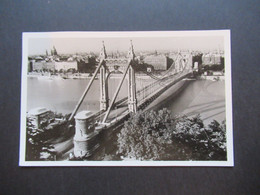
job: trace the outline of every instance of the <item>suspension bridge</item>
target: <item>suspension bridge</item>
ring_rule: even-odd
[[[136,67],[139,65],[136,61],[132,41],[126,58],[116,59],[108,57],[104,43],[103,44],[99,57],[99,63],[92,77],[78,102],[69,119],[69,121],[75,120],[74,151],[73,153],[74,157],[79,158],[90,156],[99,146],[104,132],[123,124],[123,121],[129,117],[130,113],[135,113],[139,110],[143,110],[152,102],[172,86],[178,82],[193,75],[192,62],[192,58],[191,54],[178,54],[169,69],[159,74],[154,74],[151,72],[143,71],[142,74],[150,78],[148,83],[143,77],[138,77],[135,72]],[[77,112],[88,92],[99,72],[100,88],[100,111],[93,114],[86,110],[85,111]],[[112,73],[121,73],[122,76],[111,101],[109,101],[108,92],[108,81]],[[124,98],[117,100],[118,94],[125,80],[127,80],[128,94]],[[140,89],[136,91],[136,81],[141,85]]]

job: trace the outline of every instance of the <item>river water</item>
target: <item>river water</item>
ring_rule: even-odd
[[[160,105],[159,105],[157,109],[167,108],[177,115],[185,115],[189,117],[192,117],[199,114],[206,125],[215,120],[221,123],[225,118],[225,81],[198,80],[190,80],[187,85],[177,96],[171,97],[171,96],[165,101]],[[167,92],[171,94],[171,89]]]
[[[206,123],[208,123],[214,119],[220,122],[225,118],[225,86],[224,81],[194,80],[188,83],[185,88],[177,96],[171,97],[171,89],[167,90],[167,100],[164,99],[156,101],[162,101],[156,109],[160,109],[165,107],[171,110],[175,114],[184,114],[188,116],[193,116],[199,113]],[[45,107],[58,113],[68,114],[72,112],[76,105],[89,81],[89,79],[57,79],[49,80],[51,79],[28,78],[27,85],[27,111],[37,107]],[[89,110],[95,112],[99,110],[99,80],[94,80],[93,84],[83,102],[79,110]],[[111,100],[120,80],[120,77],[114,77],[109,79],[108,85],[109,89],[109,99]],[[124,81],[123,85],[118,95],[117,100],[127,96],[127,81]],[[148,79],[137,79],[136,84],[138,90],[152,82]]]
[[[83,93],[90,79],[60,79],[62,78],[48,79],[49,78],[44,79],[40,77],[29,77],[27,83],[27,111],[34,108],[39,107],[45,107],[49,109],[58,113],[68,114],[72,112]],[[99,110],[99,94],[100,96],[99,80],[94,80],[92,85],[81,106],[80,105],[79,111],[84,110],[89,110],[95,112]],[[114,77],[109,79],[108,84],[109,92],[109,99],[112,100],[113,96],[120,81],[120,77]],[[125,80],[120,91],[118,95],[117,100],[127,96],[127,81]],[[140,89],[141,85],[137,85],[137,88]]]

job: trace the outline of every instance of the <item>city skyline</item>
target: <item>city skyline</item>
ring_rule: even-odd
[[[133,42],[134,50],[138,52],[145,51],[163,51],[186,50],[199,50],[203,51],[224,50],[224,36],[209,36],[203,37],[193,36],[191,37],[119,37],[113,38],[109,37],[95,38],[56,38],[51,37],[37,38],[32,38],[28,39],[28,55],[42,55],[46,54],[46,50],[50,53],[51,49],[55,48],[59,54],[64,54],[87,53],[92,52],[96,53],[101,51],[103,40],[108,53],[118,51],[123,52],[127,52],[130,46],[130,39]]]

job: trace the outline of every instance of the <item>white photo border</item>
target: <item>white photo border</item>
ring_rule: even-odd
[[[233,141],[233,128],[232,105],[232,89],[231,66],[231,45],[230,30],[207,30],[203,31],[197,30],[195,31],[124,31],[120,32],[116,31],[112,32],[72,32],[24,32],[22,38],[22,67],[21,88],[20,133],[20,143],[19,166],[34,166],[41,167],[50,166],[54,167],[65,166],[92,166],[96,167],[103,166],[125,166],[129,167],[134,166],[179,166],[186,167],[184,166],[213,167],[230,167],[234,166]],[[227,161],[136,161],[132,160],[124,161],[25,161],[26,141],[26,117],[27,95],[27,75],[28,53],[28,40],[31,38],[93,38],[107,38],[130,37],[182,37],[189,37],[191,36],[195,37],[214,36],[224,36],[225,68],[225,102],[226,120],[227,152]]]

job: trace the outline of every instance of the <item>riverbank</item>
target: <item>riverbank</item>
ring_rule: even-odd
[[[90,79],[92,78],[92,74],[90,73],[59,73],[51,74],[47,72],[43,73],[42,73],[30,72],[32,73],[28,73],[27,78],[36,78],[40,80],[52,80],[69,79]],[[151,79],[151,77],[145,74],[141,73],[136,73],[137,80],[138,79]],[[112,74],[108,77],[111,78],[121,78],[122,76],[123,75],[119,73],[117,74]],[[97,74],[96,79],[99,79],[99,74]]]

